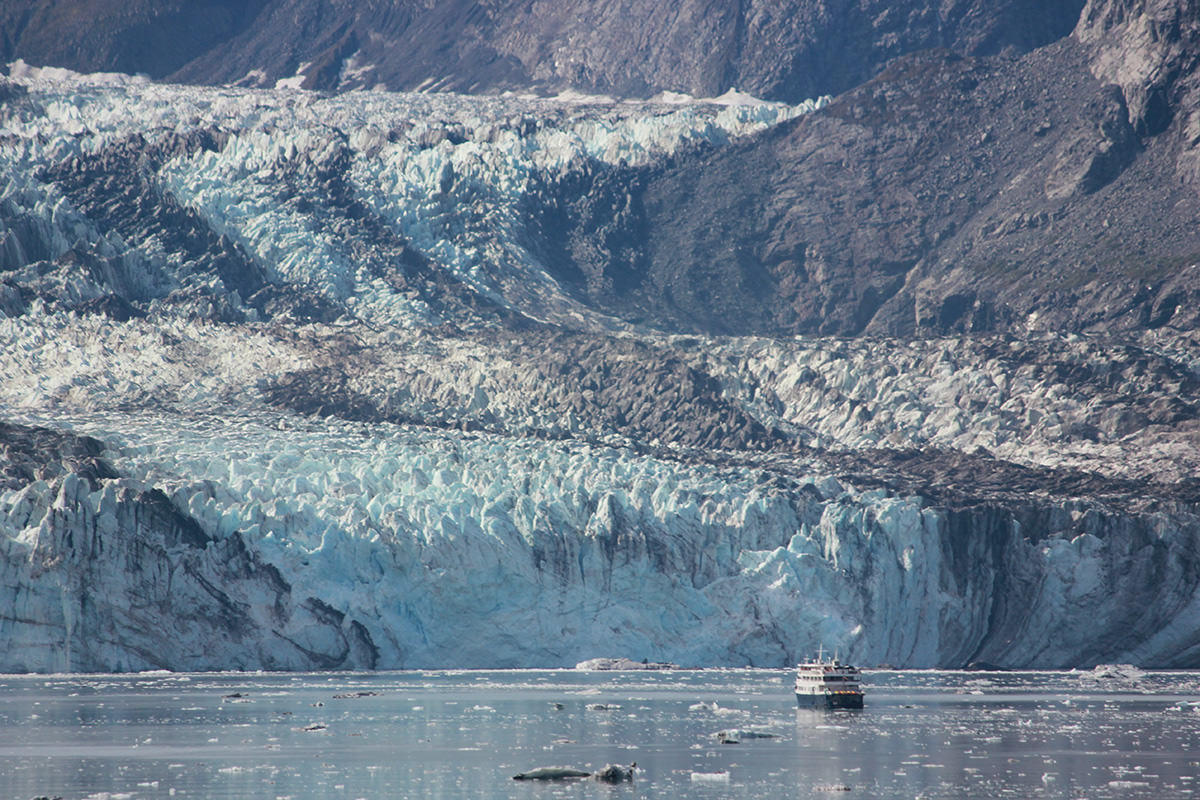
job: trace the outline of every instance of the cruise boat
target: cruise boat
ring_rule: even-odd
[[[832,659],[825,659],[822,650],[816,660],[798,663],[795,681],[795,692],[798,705],[804,708],[831,709],[862,709],[864,704],[860,670],[856,667],[841,663],[836,656]]]

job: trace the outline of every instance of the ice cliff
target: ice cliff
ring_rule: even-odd
[[[16,66],[4,88],[0,131],[0,671],[568,666],[601,654],[695,665],[784,665],[824,645],[866,665],[961,666],[1200,665],[1200,525],[1195,422],[1200,350],[1192,336],[1157,330],[1121,340],[1062,334],[914,340],[681,336],[662,320],[623,318],[591,304],[528,214],[528,195],[568,216],[580,209],[578,192],[598,186],[619,212],[626,195],[612,188],[688,155],[735,149],[821,106],[762,103],[746,97],[656,103],[356,92],[334,97],[292,90],[198,89]]]
[[[117,476],[86,481],[73,472],[7,489],[0,497],[5,540],[6,642],[5,668],[45,670],[565,665],[604,651],[663,658],[685,665],[783,665],[822,643],[830,643],[860,662],[928,666],[976,662],[1057,666],[1117,661],[1172,665],[1194,663],[1200,583],[1196,562],[1200,528],[1194,513],[1116,511],[1085,501],[947,510],[912,496],[857,490],[831,477],[637,455],[603,446],[342,423],[165,415],[151,419],[114,413],[73,420],[78,428],[123,431],[104,452]]]

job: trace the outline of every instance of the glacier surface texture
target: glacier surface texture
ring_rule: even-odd
[[[824,645],[863,665],[1067,667],[1126,661],[1144,666],[1200,666],[1200,519],[1194,410],[1200,355],[1195,339],[1152,330],[1123,341],[1053,332],[914,340],[723,336],[590,304],[588,283],[630,279],[630,271],[581,271],[579,258],[619,261],[633,201],[622,187],[681,159],[708,157],[819,113],[824,100],[789,106],[741,96],[622,103],[605,98],[444,95],[177,87],[119,75],[83,75],[16,64],[0,91],[0,672],[567,666],[602,655],[696,666],[784,666]],[[588,238],[562,220],[597,214]]]

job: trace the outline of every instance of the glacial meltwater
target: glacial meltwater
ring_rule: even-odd
[[[1200,672],[1142,672],[1129,667],[1100,667],[1095,670],[1063,672],[866,671],[867,705],[862,712],[818,712],[796,709],[788,670],[726,670],[646,672],[476,671],[305,674],[249,673],[0,676],[0,796],[84,798],[711,798],[995,798],[1191,798],[1200,786]],[[513,781],[513,774],[557,764],[587,770],[635,762],[638,766],[632,783]]]

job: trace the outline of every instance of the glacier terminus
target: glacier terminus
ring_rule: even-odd
[[[862,666],[1055,668],[1126,662],[1145,667],[1200,667],[1200,448],[1196,448],[1200,345],[1194,334],[1159,326],[1116,337],[1044,329],[918,338],[723,333],[591,301],[636,275],[627,239],[647,203],[673,199],[629,190],[691,160],[720,159],[805,124],[831,101],[768,102],[734,91],[709,99],[670,93],[635,101],[572,93],[551,97],[183,86],[14,63],[0,84],[0,672],[563,667],[604,655],[696,666],[785,666],[823,646]]]

